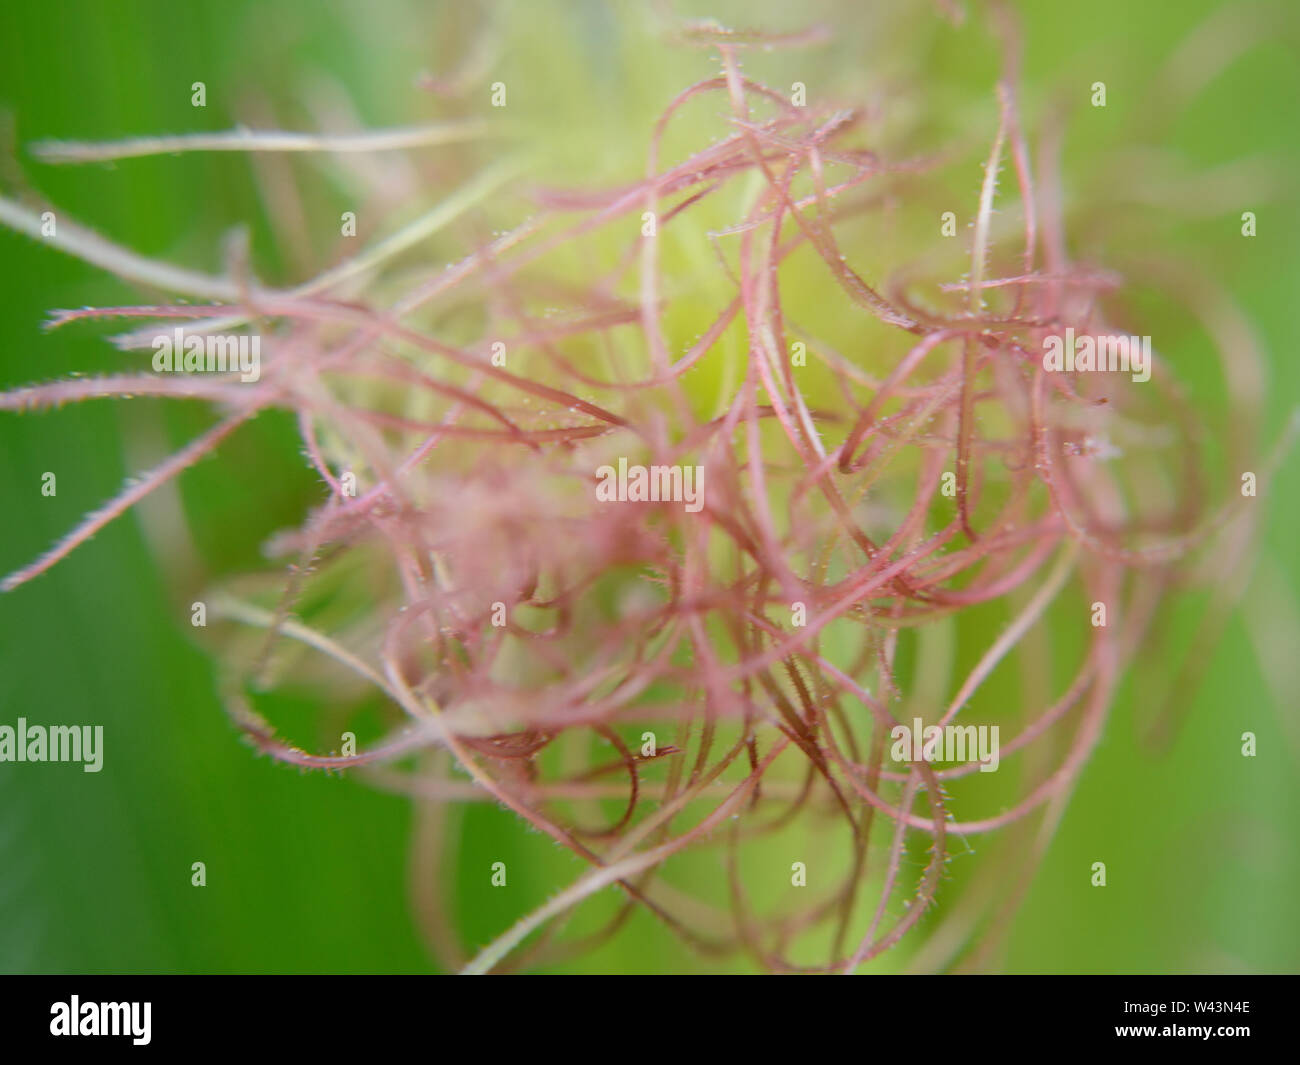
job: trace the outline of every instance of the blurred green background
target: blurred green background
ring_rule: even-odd
[[[115,523],[46,576],[0,599],[0,721],[103,724],[106,769],[0,764],[0,969],[11,972],[427,971],[433,967],[411,912],[413,808],[352,779],[303,774],[252,756],[218,705],[212,663],[188,622],[188,601],[208,579],[257,567],[259,543],[319,498],[288,419],[262,418],[143,512]],[[1300,464],[1291,457],[1262,501],[1270,516],[1248,602],[1257,614],[1230,620],[1170,753],[1157,760],[1137,750],[1140,686],[1127,684],[996,965],[1009,971],[1156,972],[1300,969],[1300,739],[1295,648]],[[440,31],[470,5],[213,0],[106,3],[12,0],[0,10],[0,104],[8,113],[0,182],[12,197],[25,179],[74,218],[141,250],[217,272],[222,234],[240,222],[250,227],[258,272],[273,281],[298,279],[292,258],[275,243],[249,162],[237,156],[194,155],[82,167],[42,166],[23,147],[42,137],[99,139],[230,126],[272,108],[281,125],[312,128],[296,89],[310,79],[332,78],[367,126],[396,125],[441,113],[414,85],[416,73],[455,65]],[[577,177],[596,185],[630,179],[643,165],[641,130],[683,84],[713,72],[712,55],[663,48],[640,4],[549,3],[505,5],[506,44],[482,78],[510,82],[513,113],[557,131]],[[194,404],[106,401],[37,414],[0,416],[0,570],[31,560],[132,474],[213,421]],[[1146,78],[1222,3],[1024,4],[1026,102],[1040,102],[1067,77],[1108,83],[1109,107],[1072,114],[1066,156],[1083,160],[1120,146],[1115,130],[1141,124]],[[1255,156],[1296,174],[1300,22],[1284,5],[1234,4],[1244,26],[1264,17],[1279,29],[1203,89],[1160,138],[1200,168]],[[1252,320],[1271,360],[1265,439],[1273,439],[1300,395],[1292,325],[1300,289],[1300,215],[1292,188],[1271,201],[1193,218],[1176,231],[1189,257],[1205,246],[1240,249],[1209,263]],[[41,331],[49,309],[141,299],[95,269],[0,230],[0,386],[123,367],[97,327]],[[448,823],[450,854],[439,875],[464,946],[472,950],[577,877],[580,868],[494,806],[453,808]],[[973,121],[989,122],[997,60],[986,34],[946,28],[926,3],[913,14],[936,22],[924,50],[893,55],[894,67],[932,76]],[[567,970],[680,971],[708,970],[639,911],[619,938]],[[748,27],[834,16],[835,4],[693,4],[684,8]],[[1202,360],[1185,373],[1194,399],[1214,406],[1221,386]],[[868,28],[852,21],[833,45],[840,63],[866,52]],[[513,872],[507,891],[487,889],[487,867],[502,859]],[[1242,209],[1258,210],[1259,236],[1236,239]],[[338,210],[325,181],[317,192],[333,229]],[[1092,889],[1088,868],[1104,859],[1110,885]],[[40,496],[40,475],[58,472],[58,497]],[[1257,733],[1259,756],[1241,758],[1240,734]],[[190,84],[207,83],[208,107],[190,107]],[[193,861],[206,862],[207,887],[190,887]],[[775,85],[798,59],[774,57]],[[748,68],[766,77],[762,54]]]

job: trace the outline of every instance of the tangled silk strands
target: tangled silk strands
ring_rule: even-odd
[[[114,395],[207,399],[227,418],[95,512],[44,556],[6,579],[6,591],[38,576],[112,519],[266,410],[291,411],[329,499],[270,548],[292,560],[288,587],[211,597],[212,613],[258,632],[253,671],[265,679],[288,643],[311,649],[310,673],[348,674],[383,695],[405,721],[363,751],[315,755],[277,738],[235,676],[226,689],[234,718],[263,753],[301,768],[356,769],[378,786],[432,802],[495,800],[591,868],[468,962],[440,912],[423,914],[442,963],[474,972],[558,963],[599,943],[642,907],[708,957],[741,950],[768,970],[854,972],[925,919],[955,846],[1037,816],[1043,829],[1028,862],[981,873],[1024,885],[1102,728],[1115,690],[1166,588],[1186,578],[1191,551],[1245,551],[1253,518],[1244,502],[1202,484],[1199,423],[1157,357],[1151,383],[1044,369],[1044,339],[1065,329],[1105,334],[1123,279],[1068,260],[1057,158],[1044,152],[1037,188],[1017,104],[1011,34],[993,141],[975,203],[964,280],[905,272],[872,283],[852,267],[858,223],[885,209],[881,191],[940,162],[885,158],[863,148],[864,112],[798,105],[741,73],[738,51],[752,42],[804,45],[697,25],[682,39],[717,50],[721,72],[680,92],[652,130],[645,178],[609,193],[531,189],[535,214],[418,285],[395,267],[418,243],[518,185],[513,171],[487,171],[371,250],[293,289],[268,289],[250,277],[211,277],[146,259],[65,221],[55,245],[126,278],[215,304],[156,304],[57,312],[52,325],[112,316],[149,323],[118,341],[129,350],[180,321],[195,335],[261,322],[265,363],[256,382],[228,374],[132,374],[31,385],[0,395],[0,407],[24,411]],[[1008,661],[1045,700],[1015,716],[985,714],[1013,729],[1000,757],[1023,762],[1015,789],[980,799],[980,764],[891,755],[895,725],[972,723],[982,686]],[[340,138],[274,133],[45,146],[60,163],[183,150],[388,151],[488,133],[473,123]],[[621,464],[698,473],[699,502],[602,499],[599,470]],[[661,165],[661,146],[679,111],[704,99],[729,115],[724,135],[679,163]],[[770,843],[791,830],[818,842],[822,874],[791,903],[753,885],[788,878],[789,859]],[[728,881],[711,899],[686,892],[669,859],[720,847]],[[560,938],[561,918],[608,886],[623,896],[604,926],[584,938]],[[847,355],[807,326],[809,291],[850,320]],[[956,909],[947,921],[925,920],[948,965],[969,945],[971,920]],[[1003,166],[1013,174],[1024,232],[1017,241],[993,217]],[[1070,671],[1049,668],[1046,618],[1078,634]],[[955,632],[984,642],[967,674],[951,677]],[[36,235],[36,212],[4,199],[0,221]],[[664,269],[679,246],[710,248],[699,267]],[[1135,460],[1113,463],[1108,442],[1128,436]],[[683,322],[703,323],[691,345],[679,344]],[[1142,432],[1164,433],[1163,446],[1142,448]]]

